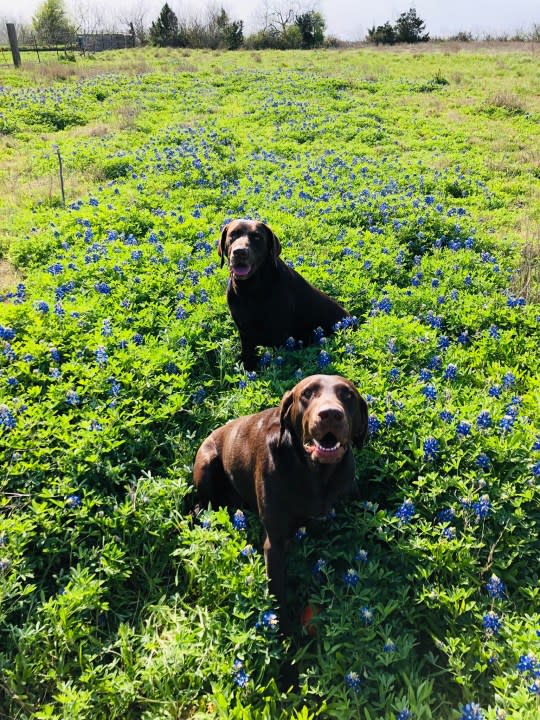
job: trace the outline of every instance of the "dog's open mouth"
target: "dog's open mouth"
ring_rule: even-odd
[[[346,446],[340,442],[332,432],[328,432],[319,438],[310,438],[304,445],[305,451],[310,455],[313,460],[324,463],[333,463],[338,462],[342,458],[346,451]]]
[[[252,271],[252,266],[249,264],[241,263],[237,263],[231,266],[231,271],[235,278],[245,278],[249,276]]]

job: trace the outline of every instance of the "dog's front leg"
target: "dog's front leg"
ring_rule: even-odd
[[[254,371],[257,367],[257,359],[256,346],[248,339],[246,337],[241,335],[241,359],[243,363],[245,371]]]
[[[292,627],[286,604],[286,542],[283,538],[271,539],[267,534],[264,544],[264,550],[266,569],[269,585],[269,590],[275,597],[278,603],[281,632],[286,635],[291,635]]]

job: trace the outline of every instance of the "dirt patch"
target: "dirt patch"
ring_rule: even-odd
[[[0,291],[8,289],[14,288],[18,282],[20,282],[22,278],[11,264],[4,260],[0,260]]]

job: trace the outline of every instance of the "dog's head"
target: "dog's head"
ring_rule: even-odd
[[[253,276],[262,265],[269,260],[276,266],[281,249],[279,241],[270,228],[262,222],[243,219],[230,221],[223,229],[218,246],[218,253],[221,258],[221,267],[224,263],[224,259],[228,258],[230,272],[234,280],[245,280]]]
[[[326,464],[334,464],[340,462],[351,445],[361,447],[365,441],[368,429],[368,417],[367,404],[352,383],[341,376],[313,375],[302,380],[290,391],[284,394],[280,407],[281,440],[286,429],[295,435],[312,462]]]

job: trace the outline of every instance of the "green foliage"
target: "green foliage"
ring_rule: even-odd
[[[295,23],[301,34],[301,44],[302,48],[307,49],[322,46],[324,39],[325,21],[321,13],[312,10],[296,16]]]
[[[385,73],[371,74],[368,62],[380,63],[380,52],[268,53],[255,69],[250,53],[192,53],[198,72],[177,72],[178,52],[163,53],[163,66],[129,75],[123,70],[39,88],[18,73],[0,96],[0,110],[16,127],[9,140],[32,164],[33,178],[57,176],[57,158],[33,121],[39,111],[56,103],[58,116],[74,111],[107,127],[105,135],[57,130],[68,179],[83,171],[89,178],[79,198],[69,186],[66,208],[28,198],[18,203],[7,255],[21,276],[20,285],[1,290],[0,319],[0,716],[26,718],[261,718],[338,718],[459,720],[467,703],[480,703],[484,720],[537,720],[540,611],[539,576],[538,302],[516,291],[521,249],[513,243],[516,207],[523,203],[534,219],[533,168],[520,153],[511,175],[492,164],[486,143],[495,130],[526,145],[539,132],[530,114],[460,112],[460,122],[447,123],[446,109],[457,117],[463,90],[442,81],[457,70],[483,72],[481,105],[497,60],[488,56],[420,58],[404,67],[402,53],[385,54]],[[369,400],[370,441],[356,456],[361,501],[342,503],[329,518],[314,520],[290,543],[288,598],[296,618],[309,606],[313,617],[285,642],[272,629],[258,518],[249,514],[247,530],[236,530],[225,508],[194,515],[190,472],[197,447],[210,430],[230,419],[277,404],[299,377],[321,371],[349,376]],[[248,376],[238,363],[239,341],[225,303],[226,270],[214,249],[222,223],[234,216],[263,217],[281,238],[282,258],[356,314],[359,323],[303,350],[265,348],[258,373]],[[299,692],[285,691],[276,683],[286,658],[299,670]],[[126,105],[140,109],[135,122],[121,129],[111,122]],[[529,57],[506,60],[514,84],[516,67],[533,69]],[[437,115],[425,84],[439,90]]]

